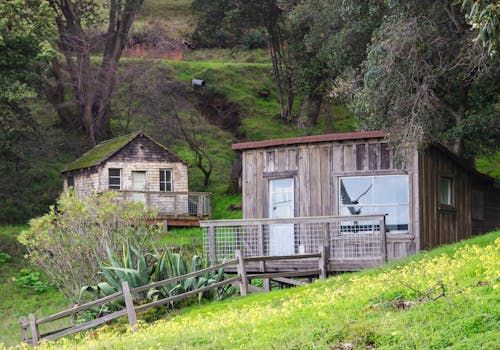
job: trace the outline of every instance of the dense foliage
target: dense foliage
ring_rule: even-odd
[[[105,349],[149,348],[177,348],[190,347],[203,349],[224,348],[315,348],[322,349],[343,348],[364,349],[368,348],[387,349],[440,349],[444,348],[473,349],[495,348],[498,341],[497,327],[500,308],[498,302],[500,251],[500,231],[488,235],[419,255],[399,264],[375,270],[337,276],[310,286],[234,299],[230,301],[194,308],[190,311],[150,325],[143,324],[138,331],[126,333],[105,329],[72,339],[67,338],[54,343],[43,343],[40,348],[76,349],[83,348]]]
[[[56,206],[52,206],[48,214],[31,220],[29,229],[21,233],[19,240],[28,249],[28,258],[35,265],[41,268],[68,299],[75,300],[79,298],[81,286],[90,284],[97,276],[99,260],[103,261],[107,257],[107,247],[117,250],[125,239],[135,242],[140,247],[151,247],[153,240],[161,229],[147,224],[147,220],[155,217],[154,213],[148,211],[139,203],[115,200],[115,192],[109,192],[99,195],[95,194],[84,198],[79,198],[70,190],[62,194],[58,201]]]

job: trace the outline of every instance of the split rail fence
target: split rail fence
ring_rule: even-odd
[[[43,340],[54,340],[98,326],[123,316],[127,316],[130,327],[134,328],[137,321],[136,313],[154,307],[160,306],[188,298],[201,293],[230,285],[239,287],[240,295],[244,296],[251,292],[270,291],[270,281],[274,280],[280,283],[292,285],[303,285],[302,281],[291,279],[291,277],[308,277],[317,276],[321,279],[327,278],[327,251],[323,246],[317,254],[304,254],[285,256],[278,256],[244,257],[241,251],[235,251],[235,258],[224,262],[198,271],[131,289],[126,281],[122,281],[122,290],[100,299],[80,305],[76,305],[72,308],[63,311],[50,316],[38,319],[34,313],[29,314],[28,319],[21,317],[20,321],[22,342],[36,346]],[[212,271],[222,269],[233,266],[237,272],[235,276],[216,283],[181,294],[168,297],[145,304],[135,306],[132,295],[169,284],[179,282],[186,279],[196,277]],[[264,264],[268,261],[278,260],[282,261],[306,259],[310,260],[317,258],[317,269],[273,273],[247,274],[246,269],[246,263],[255,263]],[[76,324],[76,315],[81,312],[122,298],[124,299],[126,308],[80,324]],[[61,328],[44,333],[40,333],[40,326],[68,317],[72,317],[72,326]],[[256,278],[264,279],[264,288],[259,288],[250,284],[251,280]]]

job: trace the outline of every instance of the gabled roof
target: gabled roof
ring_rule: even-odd
[[[144,136],[167,152],[181,163],[188,164],[174,154],[167,148],[150,137],[141,131],[138,132],[121,136],[101,142],[74,161],[64,167],[61,173],[87,168],[98,166],[102,164],[129,144],[138,137]]]
[[[240,150],[262,148],[285,145],[325,142],[332,141],[342,141],[373,138],[383,138],[387,135],[382,131],[363,131],[359,132],[354,132],[334,134],[329,134],[299,137],[280,139],[259,141],[233,144],[232,147],[233,150]]]

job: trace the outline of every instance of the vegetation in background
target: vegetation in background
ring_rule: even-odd
[[[447,246],[372,270],[338,276],[303,287],[269,293],[256,294],[219,303],[197,307],[151,325],[141,324],[138,331],[125,333],[108,328],[51,343],[43,343],[40,348],[90,348],[98,349],[102,348],[159,347],[174,348],[178,347],[209,348],[347,348],[362,349],[366,348],[389,349],[414,348],[465,348],[469,349],[494,348],[498,341],[497,332],[500,310],[497,300],[500,283],[498,272],[500,261],[500,231]]]
[[[98,259],[105,260],[107,246],[115,250],[120,246],[123,239],[131,240],[141,247],[151,247],[154,239],[158,236],[160,228],[149,225],[145,222],[156,215],[147,210],[139,203],[115,200],[116,192],[108,192],[101,195],[96,194],[83,198],[78,198],[71,190],[62,194],[57,203],[57,207],[51,207],[49,213],[41,217],[31,220],[29,229],[21,233],[18,240],[27,248],[29,260],[44,271],[61,292],[70,300],[78,300],[80,289],[83,285],[88,285],[96,279],[98,270]]]

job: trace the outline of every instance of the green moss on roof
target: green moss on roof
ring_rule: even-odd
[[[66,172],[95,166],[99,165],[125,146],[141,133],[139,132],[114,138],[100,143],[77,159],[71,163],[65,166],[62,172]]]

